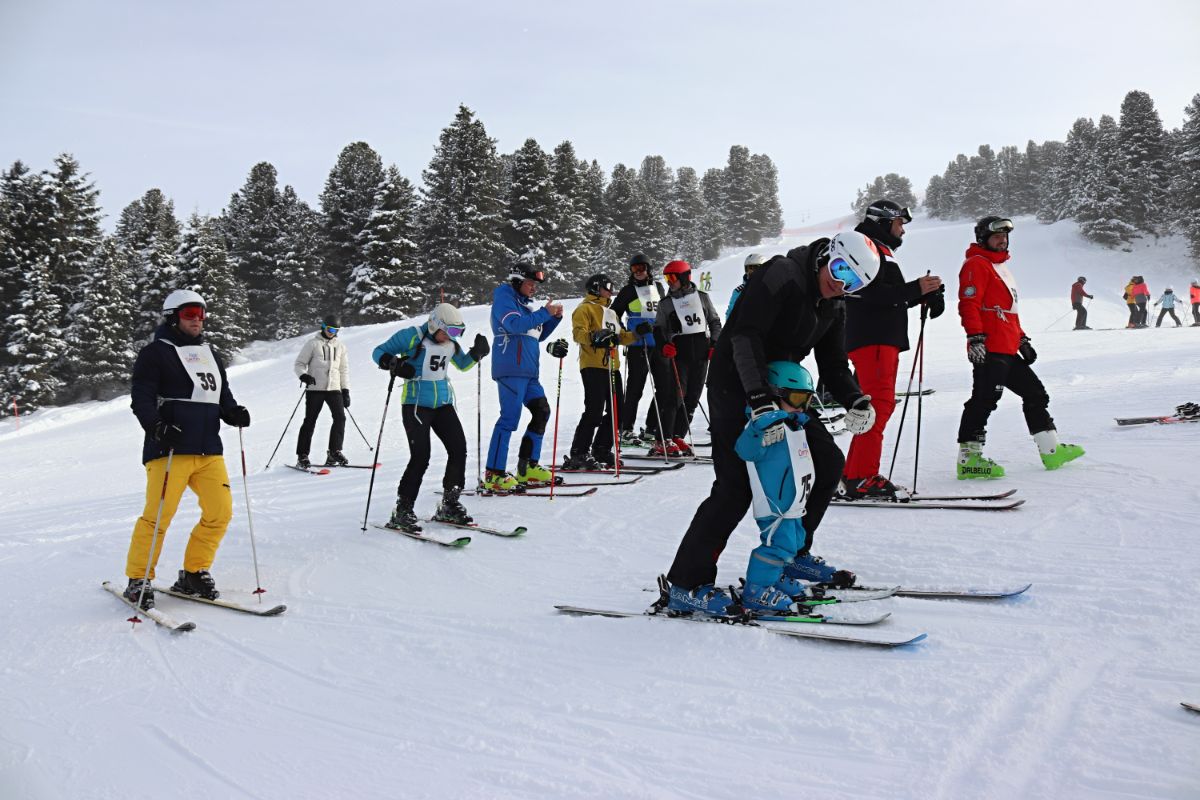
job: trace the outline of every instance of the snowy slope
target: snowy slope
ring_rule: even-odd
[[[1180,291],[1189,278],[1183,253],[1169,241],[1120,254],[1086,245],[1069,223],[1046,227],[1018,219],[1012,264],[1023,289],[1022,312],[1063,438],[1084,445],[1088,457],[1057,472],[1044,472],[1011,396],[993,416],[988,451],[1005,465],[1027,506],[1010,513],[896,512],[834,507],[818,532],[816,551],[870,582],[1036,584],[1020,599],[991,603],[892,598],[877,604],[894,614],[883,628],[930,634],[920,645],[888,652],[787,639],[717,626],[559,616],[555,602],[641,609],[712,478],[698,465],[577,500],[476,499],[468,504],[477,517],[501,525],[528,524],[530,534],[514,541],[478,535],[464,551],[443,550],[371,528],[360,531],[370,473],[350,471],[317,478],[265,464],[300,394],[290,366],[302,340],[254,345],[230,372],[233,391],[254,417],[245,439],[254,527],[266,599],[290,605],[282,618],[260,619],[164,598],[159,605],[197,622],[198,630],[174,637],[148,624],[131,632],[125,609],[98,586],[120,578],[129,533],[144,496],[139,431],[125,399],[50,410],[0,427],[7,472],[0,498],[0,562],[5,588],[0,619],[0,798],[116,798],[149,791],[224,798],[597,797],[817,796],[827,798],[1197,797],[1200,793],[1200,716],[1179,709],[1178,700],[1200,701],[1197,595],[1200,425],[1116,429],[1112,416],[1158,413],[1200,396],[1200,328],[1071,332],[1066,290],[1078,274],[1088,275],[1095,327],[1124,325],[1121,289],[1130,274],[1144,274],[1156,296],[1168,280]],[[954,434],[970,379],[954,307],[929,325],[924,384],[938,390],[924,401],[919,485],[923,491],[964,489],[953,477]],[[213,573],[226,596],[245,599],[254,582],[235,430],[224,435],[237,506]],[[398,326],[379,325],[344,332],[352,358],[353,414],[374,445],[387,379],[369,362],[370,349]],[[930,268],[952,282],[970,235],[970,225],[917,221],[900,256],[910,277]],[[384,519],[406,456],[395,402],[384,432],[371,518]],[[188,495],[167,538],[159,576],[177,570],[196,506]],[[723,582],[736,581],[757,536],[746,519],[719,563]],[[578,419],[581,391],[573,353],[563,379],[561,445]],[[455,377],[475,475],[476,377]],[[711,265],[719,308],[740,278],[743,250]],[[444,459],[437,447],[417,511],[431,513]],[[896,477],[912,481],[912,408]],[[482,415],[487,437],[498,407],[485,374]],[[369,460],[368,448],[349,425],[346,450],[357,462]],[[291,456],[297,422],[292,423],[275,464]],[[464,313],[473,330],[486,323],[486,308]],[[554,365],[543,362],[543,380],[554,400]],[[328,417],[322,417],[313,450],[324,443]],[[807,239],[790,239],[764,251],[779,252]]]

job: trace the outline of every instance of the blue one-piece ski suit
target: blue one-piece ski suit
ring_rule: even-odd
[[[529,407],[532,417],[521,442],[518,456],[532,462],[539,462],[543,435],[550,416],[549,404],[539,380],[540,343],[551,335],[561,321],[544,307],[536,310],[531,308],[531,299],[524,296],[508,282],[495,288],[491,312],[492,344],[492,377],[497,382],[501,411],[492,433],[486,461],[487,470],[506,472],[510,438],[520,420],[522,406]]]
[[[749,422],[735,444],[736,453],[747,462],[752,493],[752,509],[760,531],[761,544],[752,551],[746,573],[746,583],[771,588],[781,579],[785,566],[793,561],[806,540],[802,519],[814,475],[814,467],[803,425],[809,420],[805,413],[776,410]],[[764,429],[781,419],[785,422],[786,434],[784,440],[764,448],[761,441]]]

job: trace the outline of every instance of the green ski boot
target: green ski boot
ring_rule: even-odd
[[[550,471],[536,462],[531,461],[525,464],[523,469],[518,464],[518,472],[513,476],[519,483],[530,487],[547,486],[549,485],[553,477]]]
[[[992,479],[1004,477],[1005,472],[1004,468],[992,460],[982,455],[983,442],[960,442],[957,463],[957,476],[958,480],[977,479]]]
[[[1056,430],[1052,429],[1034,434],[1034,439],[1039,449],[1042,462],[1047,470],[1055,470],[1068,462],[1078,458],[1086,453],[1081,446],[1071,444],[1059,443]]]

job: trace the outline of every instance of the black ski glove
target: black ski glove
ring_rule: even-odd
[[[928,311],[929,318],[934,319],[943,314],[945,310],[945,288],[944,285],[936,291],[926,296],[925,301]]]
[[[987,355],[986,342],[987,334],[975,334],[967,337],[967,354],[969,361],[973,364],[984,364]]]
[[[154,424],[152,431],[152,437],[158,442],[170,448],[174,448],[182,441],[183,431],[178,425],[160,420]]]
[[[643,321],[635,327],[635,332],[640,336],[645,336],[650,335],[653,331],[653,326],[651,323]]]
[[[342,389],[341,392],[343,403],[344,408],[349,408],[351,403],[350,397],[350,393],[349,389]]]
[[[547,353],[555,358],[562,358],[566,356],[568,352],[568,343],[563,339],[558,339],[548,344],[546,348]]]
[[[609,348],[614,346],[619,342],[619,338],[616,332],[607,329],[593,332],[591,336],[591,345],[595,348]]]
[[[229,409],[225,410],[222,415],[222,420],[233,427],[245,428],[250,426],[250,415],[248,411],[244,406],[239,405]]]
[[[389,370],[392,376],[408,380],[416,375],[416,368],[405,359],[393,359]]]
[[[315,385],[316,381],[315,377],[311,375],[306,373],[299,376],[299,380],[306,386],[311,386]]]
[[[1023,336],[1020,341],[1018,352],[1027,365],[1031,365],[1037,360],[1037,353],[1031,345],[1031,341],[1028,336]]]
[[[469,356],[474,359],[477,363],[490,353],[490,346],[485,336],[481,333],[476,335],[472,346],[468,352]]]

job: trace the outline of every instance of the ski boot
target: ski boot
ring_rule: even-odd
[[[802,555],[797,555],[795,559],[784,567],[783,578],[812,583],[835,588],[847,588],[855,584],[856,578],[855,573],[845,570],[839,570],[826,563],[821,557],[814,556],[810,553]]]
[[[444,522],[459,525],[469,525],[474,521],[468,514],[466,509],[459,501],[461,487],[454,487],[444,490],[443,497],[432,519],[438,522]]]
[[[181,569],[178,573],[178,579],[172,587],[172,591],[195,596],[214,601],[220,597],[211,574],[206,570],[191,572]]]
[[[325,467],[337,467],[348,466],[349,462],[340,450],[331,450],[327,452],[327,459],[325,463]]]
[[[510,494],[519,489],[519,483],[510,473],[490,469],[486,471],[484,481],[480,488],[483,492],[498,494]]]
[[[526,463],[518,463],[518,469],[515,475],[513,476],[518,483],[532,487],[543,486],[549,486],[553,477],[550,471],[536,462],[531,461]]]
[[[961,480],[974,479],[991,479],[1004,477],[1005,473],[1004,468],[994,461],[982,455],[983,442],[979,441],[959,442],[959,451],[957,463],[957,479]]]
[[[1038,447],[1043,464],[1047,470],[1055,470],[1068,462],[1080,457],[1085,453],[1082,447],[1073,444],[1059,443],[1056,430],[1051,429],[1034,434],[1034,439]]]
[[[648,452],[648,456],[659,458],[665,455],[669,458],[673,458],[678,457],[682,454],[674,441],[668,440],[665,444],[662,442],[655,442]]]
[[[695,454],[691,447],[683,437],[673,437],[672,442],[675,446],[680,456],[693,457]]]
[[[670,586],[668,598],[667,610],[670,615],[686,615],[696,612],[713,616],[734,616],[742,610],[726,591],[717,588],[712,584],[705,584],[690,590],[674,585]]]
[[[306,470],[311,468],[311,463],[307,455],[308,454],[297,455],[297,462],[296,466],[301,469],[305,469]]]
[[[154,590],[150,580],[139,578],[130,578],[127,587],[123,593],[123,597],[136,605],[141,595],[141,602],[140,606],[141,610],[148,610],[153,609],[155,605]],[[143,590],[144,585],[144,594],[142,594]]]
[[[1189,402],[1176,407],[1175,411],[1177,416],[1184,419],[1189,419],[1200,418],[1200,404],[1193,402]]]
[[[570,454],[564,458],[563,469],[570,471],[587,471],[592,472],[601,471],[605,468],[589,453],[583,454]]]
[[[421,529],[413,508],[414,500],[403,496],[398,496],[395,508],[385,527],[391,528],[408,532],[419,532]]]
[[[636,433],[632,430],[624,430],[620,432],[620,443],[623,448],[637,447],[642,445],[642,436]]]
[[[616,457],[612,450],[607,451],[593,451],[592,456],[595,461],[600,465],[600,468],[608,470],[616,468]]]
[[[903,498],[898,487],[880,474],[856,479],[844,478],[841,483],[839,496],[847,500],[857,500],[861,499],[885,501],[896,501]]]
[[[799,605],[793,597],[773,586],[764,586],[744,582],[740,597],[743,608],[749,612],[765,616],[782,616],[806,613]]]

